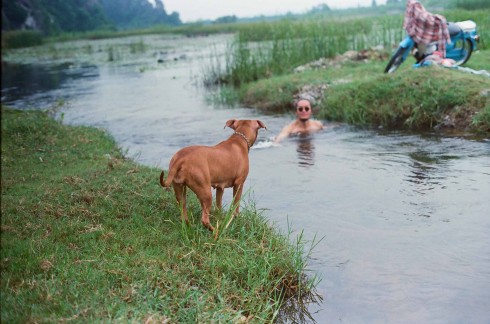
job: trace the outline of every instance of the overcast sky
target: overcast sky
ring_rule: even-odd
[[[363,6],[370,6],[373,0],[329,0],[325,1],[319,0],[163,0],[165,11],[169,14],[175,11],[180,14],[180,19],[184,22],[189,22],[201,19],[209,19],[213,20],[219,17],[233,15],[242,18],[256,16],[261,14],[266,15],[283,14],[288,12],[297,13],[303,13],[307,11],[318,4],[325,3],[331,8],[343,8]],[[378,5],[386,3],[386,0],[375,0]],[[153,2],[153,0],[148,1]]]

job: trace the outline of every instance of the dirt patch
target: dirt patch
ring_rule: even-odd
[[[330,68],[338,68],[347,62],[352,61],[361,61],[367,63],[374,60],[377,61],[385,61],[388,57],[388,53],[382,46],[373,48],[361,50],[362,51],[348,51],[331,59],[327,58],[321,58],[318,60],[296,67],[293,71],[296,73],[301,73],[307,71]]]
[[[480,113],[478,109],[470,107],[457,106],[443,117],[442,121],[432,128],[437,131],[454,132],[463,132],[471,130],[473,127],[473,121],[476,115]],[[490,89],[487,90],[487,92],[490,93]],[[486,131],[490,132],[490,128]]]
[[[325,91],[329,88],[327,84],[321,84],[317,85],[307,84],[301,88],[299,92],[294,95],[293,96],[293,102],[295,102],[299,100],[300,99],[307,99],[314,105],[315,105],[319,104],[324,96]]]

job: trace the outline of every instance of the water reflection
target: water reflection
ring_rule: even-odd
[[[276,322],[281,323],[317,323],[317,322],[314,316],[317,312],[313,313],[309,310],[312,305],[320,306],[324,298],[316,291],[312,291],[311,294],[304,296],[296,296],[289,298],[285,300],[283,305],[278,313],[278,317],[276,318]]]
[[[312,167],[315,163],[315,147],[312,141],[312,135],[299,135],[296,139],[297,147],[296,151],[298,155],[298,165],[301,167]]]
[[[414,153],[409,153],[409,156],[411,164],[408,170],[410,172],[407,176],[407,181],[413,183],[417,188],[415,191],[420,194],[425,195],[429,191],[439,184],[440,184],[434,174],[438,174],[438,169],[434,164],[438,161],[431,157],[425,152],[416,152]]]
[[[409,160],[409,164],[407,170],[408,174],[405,175],[405,179],[411,186],[404,190],[408,195],[408,201],[405,202],[410,206],[411,214],[417,216],[429,218],[437,213],[441,206],[433,201],[431,197],[446,189],[446,184],[450,175],[446,173],[446,168],[450,168],[449,161],[456,159],[458,158],[454,156],[441,155],[436,152],[429,152],[422,150],[416,150],[418,151],[406,153]]]
[[[1,97],[2,103],[18,108],[29,108],[31,101],[38,109],[40,102],[53,103],[53,97],[64,98],[65,94],[61,91],[74,82],[83,78],[95,78],[99,76],[98,69],[95,65],[84,64],[80,65],[75,65],[72,63],[64,63],[51,65],[33,64],[11,64],[6,62],[2,62],[2,78]]]
[[[445,168],[450,160],[458,159],[456,158],[458,157],[442,155],[440,156],[436,153],[431,153],[423,151],[412,152],[407,154],[410,159],[410,168],[406,169],[410,172],[407,176],[406,180],[412,183],[416,188],[415,192],[421,195],[425,195],[430,191],[438,188],[445,189],[442,184],[446,177]]]

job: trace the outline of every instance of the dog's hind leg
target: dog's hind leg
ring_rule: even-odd
[[[179,208],[181,212],[181,219],[186,221],[185,222],[189,225],[188,215],[187,217],[186,200],[186,185],[184,184],[173,183],[173,185],[175,196],[179,206]]]
[[[211,231],[214,231],[214,227],[211,225],[210,220],[209,218],[212,205],[212,193],[211,188],[207,189],[209,188],[204,189],[204,188],[193,192],[195,192],[200,202],[202,209],[202,216],[201,220],[203,225]]]

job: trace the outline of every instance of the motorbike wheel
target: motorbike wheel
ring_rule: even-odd
[[[404,57],[405,51],[410,50],[407,48],[399,47],[395,53],[391,58],[389,62],[384,71],[384,73],[391,73],[395,72],[398,68],[404,61]]]
[[[459,66],[465,64],[470,58],[472,54],[473,50],[473,45],[469,39],[458,39],[454,45],[454,49],[451,51],[460,51],[464,52],[464,56],[460,57],[462,58],[458,60],[457,59],[454,65]]]

